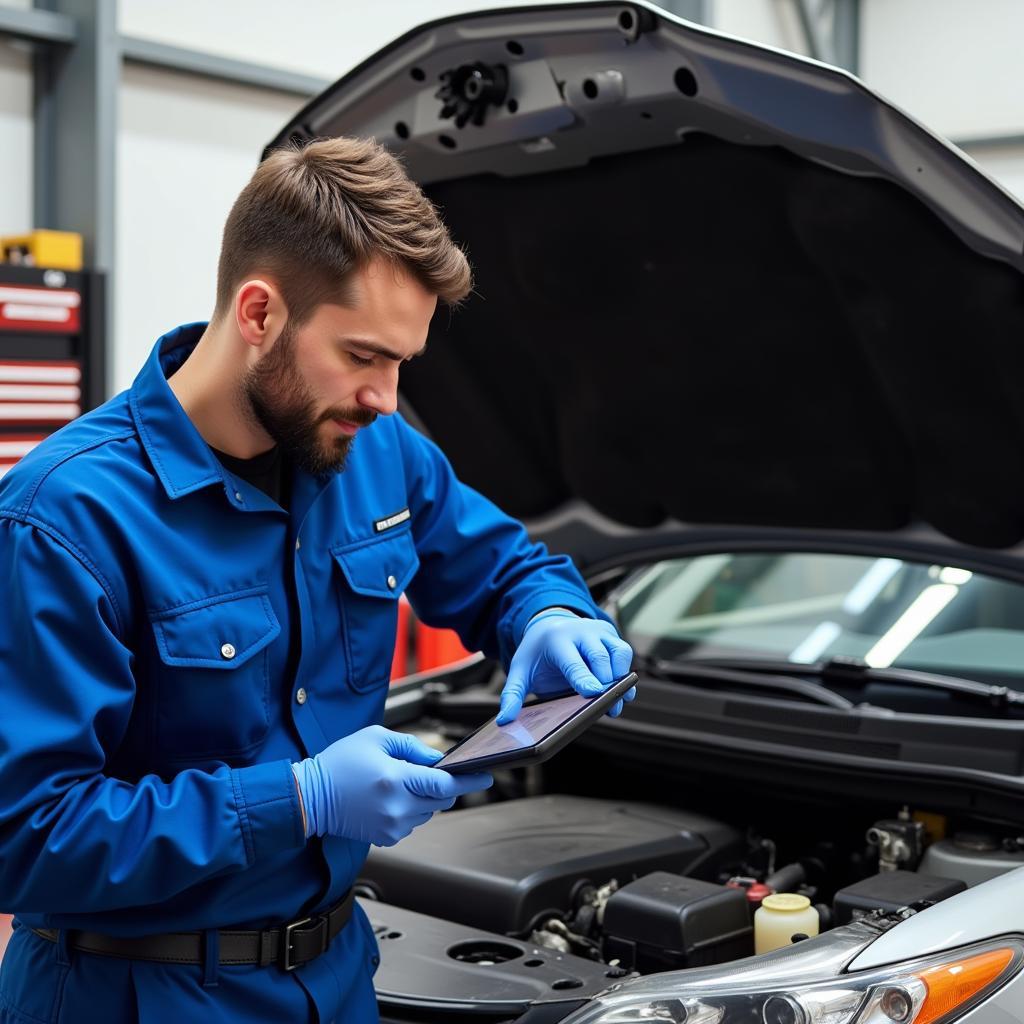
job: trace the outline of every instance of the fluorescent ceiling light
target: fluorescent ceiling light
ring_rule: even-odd
[[[857,615],[863,612],[904,564],[901,560],[889,558],[877,559],[850,591],[844,601],[843,610],[850,614]]]
[[[939,583],[925,588],[887,632],[865,656],[864,660],[869,666],[878,668],[887,667],[912,643],[958,593],[959,589],[956,585]]]
[[[969,581],[974,574],[970,571],[952,567],[945,567],[940,570],[939,577],[940,582],[947,584],[962,585]]]
[[[804,664],[809,664],[815,662],[833,641],[838,638],[842,631],[841,627],[836,622],[826,621],[819,624],[812,632],[789,656],[789,661]]]

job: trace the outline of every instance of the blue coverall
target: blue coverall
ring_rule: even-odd
[[[0,483],[0,908],[16,915],[16,927],[0,971],[0,1022],[54,1021],[354,1021],[376,1020],[372,976],[378,960],[375,938],[360,908],[326,953],[291,973],[270,967],[169,965],[88,954],[39,937],[29,928],[84,929],[120,936],[225,928],[268,928],[332,905],[352,886],[368,847],[339,837],[305,841],[291,764],[382,718],[396,628],[398,597],[404,590],[425,622],[456,629],[467,646],[509,662],[530,617],[552,604],[600,617],[571,561],[532,543],[521,526],[456,478],[442,452],[395,414],[361,430],[342,474],[319,480],[296,469],[289,512],[223,467],[178,403],[166,379],[191,353],[205,326],[192,323],[161,337],[131,389],[63,428],[25,457]],[[291,632],[301,634],[295,676],[285,670]],[[292,587],[299,621],[289,612]]]

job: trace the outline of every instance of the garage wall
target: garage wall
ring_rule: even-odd
[[[726,33],[802,54],[807,52],[804,38],[793,0],[710,0],[710,19],[713,27]]]
[[[958,142],[982,168],[1018,197],[1024,200],[1024,76],[1020,72],[1020,42],[1024,37],[1024,4],[1017,0],[986,0],[968,5],[960,0],[861,0],[861,78],[897,105],[944,136]],[[989,136],[1020,136],[1018,145],[967,145],[964,140]]]
[[[297,98],[141,67],[126,67],[122,73],[117,151],[115,333],[112,372],[115,391],[129,386],[157,336],[176,324],[209,316],[214,303],[216,264],[224,218],[237,195],[253,172],[260,150],[297,108]]]
[[[17,44],[0,40],[0,235],[21,233],[31,227],[32,201],[32,154],[33,140],[31,63],[27,52]]]
[[[1020,74],[1021,58],[1020,44],[1024,36],[1024,4],[1017,0],[989,0],[968,4],[960,0],[861,0],[861,71],[863,78],[893,101],[941,133],[953,139],[1024,131],[1024,75]]]
[[[32,227],[32,148],[33,144],[31,63],[28,48],[23,44],[0,39],[0,235],[19,233]],[[32,6],[31,0],[0,0],[0,6],[24,9]]]

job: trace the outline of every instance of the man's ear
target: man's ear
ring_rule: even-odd
[[[240,335],[247,344],[260,348],[268,346],[278,337],[284,328],[287,318],[287,310],[279,291],[273,283],[265,279],[250,279],[241,284],[235,294],[234,310],[236,325]]]

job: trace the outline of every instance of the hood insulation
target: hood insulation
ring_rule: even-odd
[[[969,249],[931,211],[895,183],[836,172],[775,147],[746,147],[693,133],[676,146],[596,159],[585,167],[511,179],[490,175],[439,182],[426,189],[475,267],[476,291],[458,312],[439,311],[431,330],[430,355],[403,370],[403,395],[466,480],[518,517],[542,516],[575,497],[625,525],[649,528],[671,517],[684,522],[891,531],[922,520],[960,542],[986,547],[1012,546],[1024,537],[1024,286],[1019,271]]]

